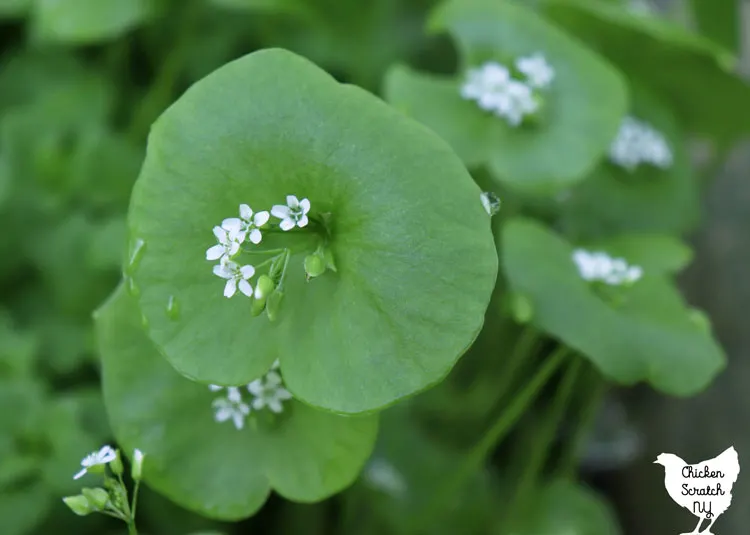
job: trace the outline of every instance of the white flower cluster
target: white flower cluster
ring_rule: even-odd
[[[672,152],[664,136],[650,125],[631,116],[627,116],[623,121],[616,137],[610,148],[609,157],[612,162],[630,171],[634,170],[640,165],[644,163],[665,169],[671,166],[673,161]]]
[[[220,261],[213,269],[213,274],[225,280],[224,296],[230,298],[236,294],[237,290],[249,297],[253,296],[253,288],[249,280],[255,275],[255,267],[249,264],[241,265],[232,260],[240,251],[242,244],[248,241],[255,245],[259,244],[262,240],[262,234],[261,230],[270,218],[269,212],[265,211],[255,213],[248,204],[240,204],[239,209],[240,218],[230,218],[224,219],[220,226],[214,226],[213,231],[218,243],[206,250],[206,259],[210,261]],[[306,199],[298,200],[296,196],[290,194],[286,199],[287,205],[274,205],[271,210],[271,215],[281,220],[278,226],[284,231],[288,231],[296,227],[304,227],[309,223],[308,214],[310,210],[310,201]]]
[[[465,81],[461,88],[461,95],[464,99],[476,101],[481,108],[505,119],[507,123],[514,127],[521,124],[525,116],[536,112],[540,107],[533,90],[548,88],[555,76],[555,72],[541,53],[516,59],[515,68],[523,75],[524,80],[514,79],[510,70],[503,65],[496,62],[486,62],[481,66],[469,70]]]
[[[90,470],[96,467],[108,465],[117,459],[117,451],[108,445],[105,445],[97,451],[91,453],[85,456],[81,463],[82,469],[72,477],[75,480],[80,479]],[[132,472],[140,478],[143,462],[145,455],[142,451],[136,448],[133,455],[133,461]]]
[[[625,260],[620,258],[613,258],[603,252],[592,252],[581,249],[576,249],[573,254],[573,260],[577,267],[582,278],[587,281],[597,281],[616,286],[634,283],[642,277],[643,271],[641,267],[637,266],[629,266]]]
[[[291,393],[284,388],[282,380],[278,371],[279,365],[278,359],[273,365],[270,371],[261,378],[253,381],[245,387],[250,395],[249,403],[244,403],[240,387],[223,387],[216,385],[210,385],[209,389],[213,392],[226,390],[227,396],[215,399],[213,403],[215,421],[220,423],[231,420],[238,431],[244,427],[245,420],[252,410],[259,411],[267,409],[277,414],[283,412],[283,402],[292,398]]]

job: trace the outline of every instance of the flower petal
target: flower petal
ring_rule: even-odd
[[[255,214],[253,221],[255,226],[259,227],[267,223],[270,217],[269,212],[263,211]]]
[[[233,416],[233,422],[237,430],[241,430],[244,426],[244,415],[240,412],[235,412]]]
[[[231,233],[237,234],[240,230],[242,225],[242,221],[238,218],[228,218],[223,220],[221,227],[227,231]]]
[[[305,198],[299,203],[302,210],[303,214],[307,214],[310,210],[311,207],[309,199]]]
[[[299,206],[299,202],[296,196],[292,195],[288,195],[286,198],[287,204],[289,208],[293,210],[298,208]]]
[[[303,215],[299,220],[297,223],[297,226],[301,228],[306,226],[308,223],[309,222],[308,217],[307,215]]]
[[[87,469],[85,468],[84,468],[73,476],[73,479],[76,480],[80,479],[82,477],[87,473]]]
[[[230,255],[228,256],[233,256],[238,252],[240,247],[240,243],[237,241],[232,241],[231,244],[228,254]],[[244,240],[244,235],[243,238]]]
[[[227,407],[221,407],[215,412],[214,417],[215,421],[220,422],[225,422],[233,416],[234,412],[231,408]]]
[[[223,388],[222,386],[210,384],[208,387],[210,391],[215,392],[221,391]]]
[[[275,399],[270,399],[268,402],[268,408],[275,413],[280,413],[284,410],[283,409],[281,402],[277,399],[273,398]]]
[[[291,212],[288,206],[280,205],[274,205],[271,210],[271,215],[277,218],[282,219],[288,218]]]
[[[240,280],[238,285],[241,292],[245,295],[249,297],[253,297],[253,289],[250,283],[246,280],[242,279],[243,280]]]
[[[224,295],[226,298],[230,298],[234,295],[235,295],[237,288],[237,283],[235,279],[231,279],[227,281],[227,282],[224,289]]]
[[[249,205],[245,204],[241,204],[239,208],[239,211],[241,218],[247,221],[250,221],[253,215],[253,212]]]
[[[215,226],[214,228],[213,226],[213,232],[215,236],[220,242],[224,242],[226,239],[227,233],[223,228],[219,226]]]
[[[260,230],[256,229],[252,229],[254,230],[250,231],[249,238],[252,243],[256,245],[260,243],[262,239],[262,235]]]
[[[228,269],[227,265],[223,264],[218,264],[213,267],[213,272],[215,275],[224,279],[229,279],[233,278],[233,273]]]
[[[243,265],[239,270],[241,275],[243,279],[248,279],[254,276],[255,272],[255,268],[251,265]]]
[[[254,399],[252,403],[252,407],[256,410],[261,410],[266,404],[265,399],[261,397],[258,397]]]
[[[266,386],[270,388],[274,388],[281,384],[281,379],[278,373],[274,371],[269,371],[266,376]]]
[[[238,387],[227,387],[227,399],[232,402],[237,403],[241,401],[241,395],[240,391]]]
[[[219,259],[224,254],[225,250],[224,246],[218,244],[213,246],[206,251],[206,259],[212,261]]]
[[[287,219],[282,220],[279,226],[284,231],[288,231],[292,229],[295,225],[294,221],[290,218],[285,218]]]
[[[263,387],[262,380],[257,379],[248,384],[247,388],[250,393],[256,396],[260,396],[263,392]]]
[[[287,400],[292,399],[292,395],[289,391],[282,387],[281,387],[277,390],[276,395],[277,399],[283,400]]]

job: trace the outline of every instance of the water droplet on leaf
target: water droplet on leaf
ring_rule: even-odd
[[[128,264],[126,269],[126,273],[130,275],[134,273],[138,266],[145,252],[146,246],[145,241],[137,237],[133,242],[128,260]]]
[[[140,290],[135,281],[131,276],[126,279],[126,286],[128,294],[133,297],[137,299],[140,295]]]

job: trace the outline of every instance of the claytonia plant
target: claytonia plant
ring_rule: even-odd
[[[480,108],[504,119],[512,127],[520,126],[525,117],[537,113],[541,103],[538,91],[549,88],[555,76],[554,69],[548,64],[542,53],[535,54],[518,58],[515,63],[515,68],[519,76],[515,77],[509,68],[499,63],[490,61],[476,68],[470,69],[460,90],[461,95],[464,99],[476,101]]]
[[[73,479],[77,480],[88,474],[104,476],[103,487],[83,488],[80,495],[70,496],[63,498],[63,502],[77,515],[84,516],[94,513],[98,513],[117,518],[126,523],[129,535],[137,535],[135,520],[138,493],[143,471],[143,466],[146,455],[140,450],[136,448],[133,454],[131,466],[131,477],[135,483],[133,493],[132,501],[128,501],[128,491],[123,479],[124,469],[119,450],[115,450],[110,446],[104,446],[99,450],[88,455],[81,462],[83,469],[74,475]]]
[[[256,245],[260,243],[262,239],[262,235],[260,228],[268,222],[269,218],[269,213],[265,211],[254,213],[248,204],[240,204],[240,218],[231,218],[225,219],[222,223],[222,228],[230,232],[237,237],[241,244],[246,238],[251,242]]]
[[[637,119],[631,116],[626,116],[623,121],[617,135],[610,148],[609,155],[610,160],[617,165],[633,172],[640,164],[648,164],[663,169],[669,168],[673,161],[673,155],[668,143],[663,135],[646,122]]]
[[[624,259],[618,258],[613,258],[604,252],[592,252],[582,249],[576,249],[573,254],[573,260],[576,265],[581,276],[584,280],[592,282],[602,282],[608,285],[617,286],[632,284],[641,278],[643,274],[642,268],[638,266],[630,266]]]
[[[284,409],[283,403],[293,398],[291,393],[284,388],[282,379],[279,372],[279,364],[278,359],[269,371],[262,377],[251,382],[245,387],[250,396],[248,403],[244,403],[240,387],[223,387],[216,385],[209,385],[209,389],[213,392],[220,392],[226,390],[226,396],[215,399],[212,405],[214,409],[214,418],[216,422],[221,423],[231,420],[238,431],[243,429],[247,417],[254,411],[258,412],[267,409],[276,414],[282,413]]]

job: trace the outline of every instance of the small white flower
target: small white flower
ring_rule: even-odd
[[[248,265],[240,266],[234,262],[228,261],[214,266],[213,271],[215,275],[227,280],[224,290],[224,296],[230,298],[235,295],[238,287],[243,294],[249,297],[253,296],[253,289],[248,280],[254,276],[255,270],[252,265]]]
[[[116,453],[114,449],[108,445],[103,447],[99,450],[88,455],[82,460],[81,465],[83,469],[74,475],[73,479],[76,480],[82,477],[87,473],[88,469],[98,465],[104,465],[108,464],[116,459]]]
[[[283,387],[281,377],[274,371],[269,371],[263,378],[255,380],[248,385],[247,389],[254,397],[252,404],[253,409],[260,410],[267,406],[272,411],[280,414],[283,410],[283,406],[282,402],[292,398],[292,394]]]
[[[475,101],[481,109],[491,112],[504,119],[512,126],[519,126],[526,115],[536,112],[540,105],[535,98],[531,87],[525,83],[512,78],[508,69],[504,66],[494,62],[487,62],[481,66],[469,70],[465,81],[460,90],[461,96],[465,99]]]
[[[270,213],[275,217],[281,219],[280,228],[285,231],[290,230],[296,226],[302,228],[308,224],[308,214],[311,208],[310,201],[306,198],[299,201],[295,195],[289,195],[286,197],[287,205],[274,205]]]
[[[407,484],[401,473],[389,462],[381,458],[375,458],[367,464],[364,475],[368,483],[373,487],[383,491],[393,496],[402,496],[407,490]]]
[[[213,232],[219,243],[209,248],[206,252],[206,259],[211,261],[220,259],[224,262],[232,258],[239,250],[244,237],[240,240],[240,235],[218,226],[214,226]]]
[[[671,166],[673,162],[672,152],[664,136],[647,123],[628,115],[623,120],[617,135],[610,147],[609,156],[612,162],[630,171],[634,170],[641,164],[649,164],[659,168],[665,169]]]
[[[222,423],[231,419],[236,429],[240,430],[244,427],[245,419],[250,412],[250,407],[243,402],[239,388],[235,387],[227,387],[227,397],[215,399],[212,404],[214,411],[214,418],[216,422]]]
[[[537,53],[530,56],[518,58],[516,61],[516,68],[526,76],[529,86],[540,89],[548,87],[555,77],[555,71],[547,62],[543,54]]]
[[[240,204],[240,218],[231,218],[225,219],[222,223],[222,228],[238,236],[240,242],[244,241],[245,238],[249,239],[253,244],[259,244],[263,238],[260,229],[270,218],[268,211],[254,213],[248,204]]]
[[[587,281],[597,281],[616,286],[624,284],[632,284],[641,278],[643,274],[642,268],[638,266],[629,266],[625,260],[620,258],[612,258],[604,252],[591,252],[581,249],[576,249],[573,254],[573,260],[577,267],[581,277]]]

